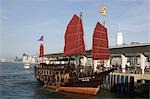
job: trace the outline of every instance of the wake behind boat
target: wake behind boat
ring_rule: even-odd
[[[79,18],[77,15],[74,15],[67,27],[65,35],[65,36],[64,57],[60,59],[54,60],[50,60],[50,64],[42,63],[39,64],[35,66],[35,76],[38,81],[45,87],[50,88],[61,91],[71,92],[85,94],[96,95],[99,91],[107,75],[115,70],[114,68],[110,68],[106,70],[98,68],[100,67],[98,66],[90,66],[90,69],[87,70],[86,67],[81,65],[81,58],[85,56],[85,46],[83,37],[84,35],[81,16],[81,14]],[[92,56],[93,62],[99,60],[103,62],[103,65],[106,65],[106,62],[109,58],[109,53],[108,42],[107,31],[106,27],[101,24],[97,22],[93,35]],[[40,47],[40,56],[42,60],[43,58],[43,48]]]
[[[28,55],[24,54],[23,55],[23,60],[22,60],[24,67],[24,69],[30,69],[30,59]]]

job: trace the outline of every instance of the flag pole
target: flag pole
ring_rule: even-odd
[[[40,41],[40,49],[39,53],[40,51],[39,56],[40,62],[42,62],[43,64],[44,59],[43,55],[44,57],[44,38],[43,34],[40,38],[40,39],[37,40]]]
[[[100,15],[106,17],[106,5],[104,5],[100,10]],[[103,59],[105,60],[102,60],[103,67],[105,67],[108,60],[107,59]],[[102,22],[103,26],[106,27],[105,17]]]
[[[104,5],[100,10],[100,15],[105,17],[106,15],[106,6]],[[104,19],[102,22],[103,26],[107,25],[106,24]]]

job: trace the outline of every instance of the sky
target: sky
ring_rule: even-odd
[[[80,15],[81,10],[83,14],[82,19],[83,20],[84,36],[86,48],[87,50],[92,48],[92,35],[97,21],[101,22],[105,20],[108,31],[109,45],[113,47],[116,43],[116,35],[118,31],[123,32],[124,38],[124,43],[128,44],[134,41],[144,43],[149,43],[150,41],[150,0],[0,0],[0,57],[7,57],[9,56],[14,57],[16,56],[21,57],[25,53],[30,55],[34,55],[39,53],[39,46],[41,42],[38,41],[41,35],[44,35],[44,39],[45,53],[48,54],[52,53],[63,52],[64,42],[64,35],[66,27],[74,14]],[[107,16],[100,16],[99,11],[104,4],[107,8]]]

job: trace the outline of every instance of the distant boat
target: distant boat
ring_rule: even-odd
[[[53,60],[56,61],[69,61],[64,63],[67,63],[65,64],[55,64],[53,63],[49,64],[41,63],[37,65],[36,65],[34,70],[36,79],[42,84],[45,84],[44,88],[45,87],[62,91],[78,93],[83,94],[96,95],[99,91],[102,84],[103,84],[106,77],[109,73],[114,71],[116,69],[112,68],[108,69],[110,70],[104,70],[101,72],[95,72],[93,66],[91,66],[92,71],[90,72],[91,71],[88,72],[84,71],[84,67],[80,65],[80,58],[85,54],[85,50],[83,30],[82,22],[81,17],[76,16],[75,14],[69,23],[65,34],[64,59]],[[109,58],[108,40],[106,27],[98,22],[97,23],[93,35],[92,60],[108,60]],[[76,60],[78,64],[75,64],[71,61],[75,60],[70,58],[73,56],[79,57]]]
[[[24,69],[30,69],[30,63],[24,63]]]
[[[30,69],[30,60],[28,55],[24,54],[23,56],[23,60],[22,61],[24,65],[24,69]]]

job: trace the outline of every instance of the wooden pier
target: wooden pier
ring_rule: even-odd
[[[111,74],[107,76],[105,81],[104,82],[104,88],[109,90],[112,89],[123,91],[133,91],[134,89],[135,88],[140,85],[145,84],[150,84],[150,75],[149,73],[141,74],[125,73],[117,72],[113,72],[115,73],[109,73]]]

